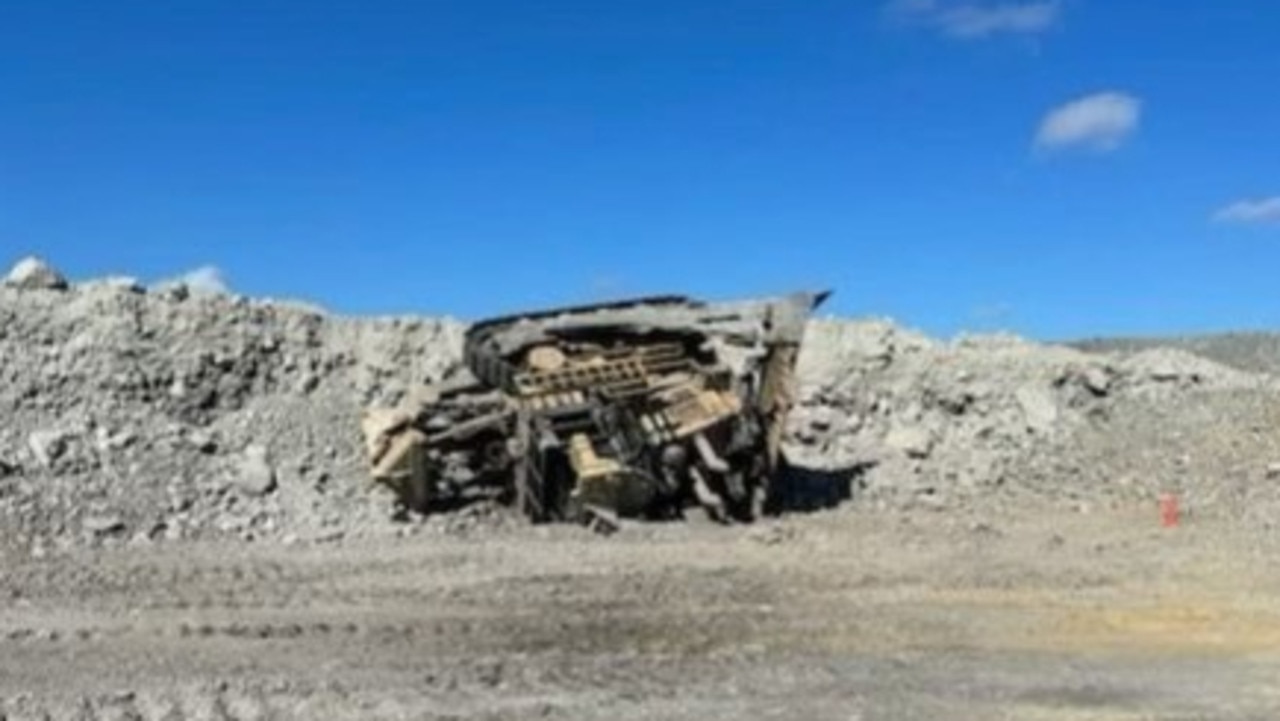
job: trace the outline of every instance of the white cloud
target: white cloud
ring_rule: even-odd
[[[183,283],[191,292],[209,294],[230,294],[231,290],[227,284],[221,270],[215,266],[205,265],[160,282],[160,286],[169,286]]]
[[[1060,0],[1041,0],[1036,2],[971,4],[952,2],[948,0],[893,0],[889,6],[890,12],[903,19],[932,27],[949,36],[962,39],[980,39],[1000,34],[1033,35],[1046,31],[1057,23],[1061,15]]]
[[[1035,143],[1039,148],[1058,149],[1078,147],[1104,152],[1118,148],[1138,127],[1142,112],[1142,102],[1133,96],[1122,92],[1102,92],[1074,100],[1052,110],[1043,119],[1036,135]]]
[[[1247,224],[1280,224],[1280,195],[1268,198],[1246,199],[1235,202],[1226,206],[1215,213],[1214,219],[1219,222],[1223,222]]]

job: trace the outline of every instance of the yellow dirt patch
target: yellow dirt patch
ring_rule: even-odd
[[[1140,712],[1105,709],[1077,709],[1022,705],[1011,708],[1005,707],[993,710],[991,718],[1005,721],[1156,721],[1157,716]]]
[[[1280,651],[1280,612],[1239,606],[1214,600],[1168,602],[1142,605],[1066,609],[1063,617],[1050,629],[1049,638],[1067,648],[1105,648],[1234,653]]]
[[[1132,590],[1113,595],[1105,593],[1086,598],[1068,598],[1039,589],[941,590],[917,602],[953,609],[955,623],[970,622],[980,645],[992,648],[1027,648],[1037,650],[1082,652],[1095,651],[1117,651],[1210,654],[1280,653],[1280,604],[1249,595],[1200,597],[1163,592],[1158,600],[1147,601],[1137,598]]]
[[[990,718],[994,721],[1154,721],[1159,717],[1139,712],[1105,709],[1078,709],[1023,705],[1012,707],[1004,707],[993,709]]]

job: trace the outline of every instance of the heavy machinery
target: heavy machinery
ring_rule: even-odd
[[[534,521],[573,520],[609,524],[620,518],[674,518],[699,505],[717,521],[749,521],[769,509],[782,460],[781,442],[785,418],[793,403],[795,362],[809,316],[830,294],[822,292],[734,302],[709,303],[680,296],[645,297],[603,304],[546,310],[481,321],[467,329],[462,362],[441,381],[422,388],[396,407],[369,409],[361,420],[373,481],[391,488],[405,508],[425,513],[461,498],[490,496],[514,505]]]

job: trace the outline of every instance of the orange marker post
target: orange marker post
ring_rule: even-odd
[[[1170,528],[1178,526],[1180,521],[1180,512],[1178,499],[1176,495],[1169,493],[1165,493],[1160,496],[1160,507],[1161,525],[1166,528]]]

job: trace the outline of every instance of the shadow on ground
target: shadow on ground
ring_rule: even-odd
[[[862,489],[864,476],[873,464],[859,464],[830,468],[823,468],[785,461],[780,469],[774,506],[771,510],[775,513],[809,512],[830,509],[852,499],[855,491]]]

